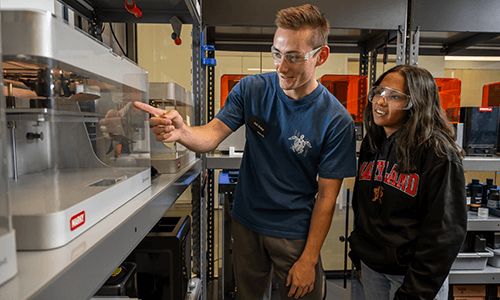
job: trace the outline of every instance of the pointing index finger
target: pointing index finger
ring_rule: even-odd
[[[143,111],[151,114],[156,116],[160,116],[167,112],[166,111],[149,105],[141,102],[135,101],[133,104],[135,105],[133,106]]]

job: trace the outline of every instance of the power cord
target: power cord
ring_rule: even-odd
[[[116,36],[114,31],[113,28],[112,23],[108,23],[110,24],[110,29],[115,40],[122,52],[125,56],[128,56],[126,52],[125,52]]]

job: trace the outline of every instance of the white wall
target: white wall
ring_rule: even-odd
[[[149,78],[149,82],[174,82],[180,85],[190,92],[192,79],[191,72],[191,65],[192,67],[191,56],[192,52],[191,47],[192,37],[191,39],[192,25],[182,25],[181,34],[182,45],[176,45],[171,37],[173,30],[171,24],[138,24],[137,29],[137,56],[139,65],[148,71]]]
[[[445,63],[444,56],[421,56],[418,60],[418,65],[419,67],[427,69],[435,78],[444,78],[445,68]]]

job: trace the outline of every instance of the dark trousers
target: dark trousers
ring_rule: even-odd
[[[237,290],[236,300],[251,300],[270,299],[271,289],[271,283],[273,272],[278,283],[281,300],[290,299],[295,299],[287,296],[289,289],[286,285],[286,280],[288,273],[292,266],[299,258],[305,246],[306,240],[290,239],[269,236],[257,233],[249,229],[234,219],[232,219],[233,253],[233,257],[235,272],[235,278]],[[314,287],[313,291],[298,299],[309,300],[322,300],[323,272],[320,258],[316,266],[316,273]]]

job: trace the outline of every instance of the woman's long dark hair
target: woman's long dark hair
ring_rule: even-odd
[[[374,86],[378,86],[387,74],[397,72],[404,76],[406,93],[410,95],[410,100],[413,105],[407,112],[405,123],[396,133],[394,146],[397,152],[399,171],[405,173],[413,172],[417,169],[420,159],[425,152],[433,149],[440,156],[446,156],[450,151],[454,151],[461,159],[465,153],[455,142],[456,134],[454,129],[447,119],[441,106],[437,85],[432,75],[427,70],[407,65],[400,65],[392,68],[379,77]],[[374,122],[372,107],[372,103],[368,102],[364,115],[364,122],[367,132],[365,137],[368,152],[376,153],[380,150],[378,146],[385,137],[385,132],[382,126],[378,126]]]

